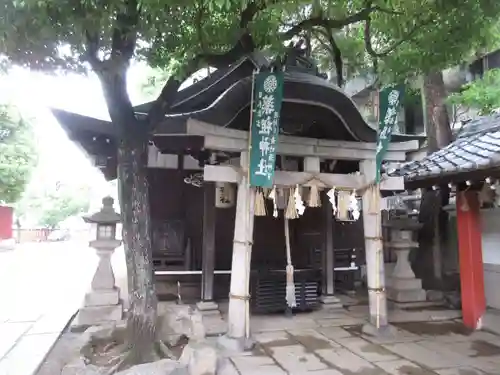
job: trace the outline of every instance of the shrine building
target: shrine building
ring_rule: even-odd
[[[159,299],[182,296],[183,301],[202,302],[198,304],[202,309],[217,309],[219,304],[229,301],[228,337],[242,339],[249,330],[249,322],[244,316],[248,299],[253,315],[287,310],[285,270],[288,262],[284,223],[284,213],[292,190],[303,198],[305,209],[302,215],[289,220],[289,249],[294,271],[296,305],[293,311],[310,311],[325,305],[340,305],[336,294],[356,289],[365,278],[367,286],[363,289],[368,296],[370,321],[379,326],[388,325],[383,252],[380,230],[381,209],[369,210],[374,196],[368,188],[374,181],[377,130],[367,124],[351,99],[319,72],[315,64],[306,58],[288,58],[284,69],[284,92],[280,115],[274,188],[274,207],[268,191],[245,194],[249,131],[253,72],[271,70],[272,63],[258,51],[225,69],[220,69],[180,91],[170,113],[157,126],[149,145],[148,172],[152,227],[153,264]],[[117,132],[112,123],[55,109],[53,113],[70,138],[82,147],[109,180],[117,177]],[[405,163],[420,146],[422,137],[394,134],[384,159],[389,163]],[[405,190],[403,177],[383,177],[380,187],[383,196]],[[145,103],[134,108],[138,118],[146,115],[152,103]],[[264,197],[264,209],[255,210],[255,200]],[[242,277],[250,267],[249,280]],[[249,222],[245,206],[252,212]],[[320,197],[315,200],[313,191],[317,191]]]

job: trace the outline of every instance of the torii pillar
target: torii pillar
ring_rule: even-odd
[[[481,222],[479,198],[477,191],[463,191],[458,193],[456,201],[457,221],[461,289],[462,311],[464,325],[471,329],[480,329],[482,324],[482,319],[486,309],[486,304],[484,284],[484,275],[482,255],[482,245]]]

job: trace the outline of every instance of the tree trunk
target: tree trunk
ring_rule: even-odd
[[[416,252],[413,265],[416,275],[423,280],[424,288],[442,288],[442,264],[443,250],[447,241],[446,236],[447,230],[448,214],[441,208],[449,202],[449,187],[445,184],[435,191],[430,188],[423,192],[419,216],[419,220],[423,225],[419,237],[420,247]],[[427,153],[430,154],[448,145],[453,140],[445,100],[447,95],[441,71],[428,73],[424,76],[422,90],[423,96],[424,114],[427,137]]]
[[[153,280],[152,253],[149,194],[147,176],[147,153],[148,145],[146,134],[137,134],[142,124],[137,121],[130,127],[126,127],[122,135],[118,151],[118,186],[123,228],[123,238],[128,276],[128,292],[130,304],[127,320],[128,339],[131,351],[131,363],[144,363],[153,360],[156,334],[157,306],[157,300]]]
[[[126,260],[128,283],[129,309],[127,319],[127,338],[130,351],[127,360],[128,364],[146,363],[154,359],[156,332],[157,310],[157,299],[153,279],[151,231],[149,193],[147,175],[148,140],[149,135],[146,124],[136,119],[127,91],[126,75],[128,64],[116,65],[111,64],[109,70],[97,71],[102,87],[111,119],[117,133],[118,151],[117,159],[118,169],[118,189],[123,231],[123,241]]]

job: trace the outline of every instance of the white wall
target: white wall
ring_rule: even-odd
[[[500,209],[496,208],[497,209],[486,209],[482,210],[482,232],[483,262],[490,264],[500,265]]]
[[[485,292],[487,305],[492,308],[500,309],[500,293],[497,288],[500,284],[500,209],[496,208],[497,209],[488,209],[482,210],[482,248],[484,269]]]

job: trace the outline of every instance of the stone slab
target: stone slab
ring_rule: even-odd
[[[475,369],[471,367],[456,367],[458,368],[453,368],[436,370],[435,372],[439,375],[485,375],[482,371]]]
[[[282,369],[277,366],[273,359],[267,356],[231,356],[231,360],[242,375],[251,374],[261,375],[264,374],[268,374],[285,375],[285,373]]]
[[[445,355],[442,353],[430,349],[419,344],[421,342],[412,342],[408,343],[400,343],[384,345],[382,346],[390,351],[419,365],[432,369],[437,369],[457,367],[462,365],[455,355]]]
[[[391,289],[400,290],[422,290],[422,283],[421,279],[413,278],[404,278],[392,277],[388,280],[390,280],[390,287]]]
[[[399,359],[396,355],[384,348],[379,345],[371,343],[361,338],[352,337],[354,338],[346,338],[338,339],[337,342],[351,351],[357,355],[371,362],[391,361]]]
[[[315,329],[304,329],[300,330],[288,330],[288,333],[292,336],[294,340],[302,345],[310,352],[321,349],[340,348],[341,346],[336,342],[330,339],[323,335]]]
[[[344,375],[343,373],[337,370],[333,369],[327,369],[325,370],[321,370],[312,372],[306,371],[308,372],[294,371],[289,372],[289,375]]]
[[[218,311],[219,307],[217,303],[213,301],[201,301],[196,304],[196,307],[200,312],[211,311],[215,310]]]
[[[431,371],[425,369],[407,360],[398,359],[393,361],[378,362],[377,366],[384,370],[387,373],[391,375],[412,375],[416,374],[421,375],[435,375],[435,373]],[[459,375],[465,375],[464,373]],[[446,373],[442,375],[447,375]],[[453,375],[452,373],[448,375]]]
[[[440,321],[446,321],[459,318],[462,316],[461,311],[453,310],[424,310],[418,311],[390,310],[388,314],[389,316],[389,321],[392,323],[415,322]]]
[[[290,340],[290,335],[285,331],[271,331],[267,332],[263,332],[259,333],[253,335],[254,340],[262,344],[271,344],[275,342],[281,342]]]
[[[63,331],[67,324],[69,319],[76,313],[76,309],[70,312],[65,311],[61,309],[61,310],[52,312],[45,315],[32,326],[28,333],[29,334],[59,333]]]
[[[123,307],[120,303],[120,305],[110,306],[106,306],[84,307],[79,310],[77,317],[77,325],[92,325],[107,322],[116,322],[122,320],[123,314]]]
[[[97,306],[111,306],[119,304],[120,292],[118,288],[116,288],[109,290],[95,290],[91,292],[85,294],[84,301],[84,306],[88,307]]]
[[[322,304],[327,305],[329,309],[335,308],[342,309],[343,309],[343,305],[340,299],[334,295],[323,295],[320,300]]]
[[[402,290],[394,289],[392,287],[387,289],[387,299],[398,302],[415,302],[426,301],[426,294],[425,290],[421,289],[407,290]]]
[[[434,307],[442,307],[444,308],[445,306],[443,301],[431,301],[409,302],[400,302],[388,300],[387,302],[388,308],[401,309],[426,309]]]
[[[14,346],[24,333],[28,331],[32,327],[33,323],[4,323],[0,325],[0,359],[2,359]]]
[[[365,371],[371,375],[374,375],[378,373],[377,368],[372,364],[348,350],[343,348],[339,349],[329,349],[319,350],[314,353],[319,356],[333,368],[338,370],[343,373],[357,373],[361,374]],[[382,374],[382,370],[378,371]]]
[[[327,369],[329,367],[315,355],[308,352],[304,346],[300,345],[289,345],[291,346],[274,347],[269,349],[271,355],[278,364],[288,372],[294,371],[301,372],[315,371]]]
[[[308,328],[314,328],[318,326],[317,322],[310,317],[303,315],[296,315],[290,318],[286,317],[274,317],[271,319],[267,316],[253,316],[251,323],[252,331],[255,333],[267,331],[273,331],[293,329]]]
[[[35,373],[58,338],[60,333],[51,333],[49,334],[24,335],[15,346],[0,362],[0,375],[31,375]]]
[[[366,321],[365,319],[350,317],[345,317],[347,318],[335,319],[329,319],[325,318],[321,319],[317,319],[317,324],[321,327],[331,327],[352,326],[361,325],[367,322]]]
[[[329,339],[335,341],[338,339],[342,338],[346,338],[353,337],[351,333],[340,327],[320,327],[315,330],[318,332]]]

